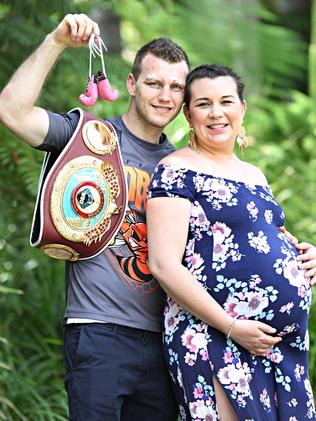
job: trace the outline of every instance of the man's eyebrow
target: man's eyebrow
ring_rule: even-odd
[[[147,76],[145,79],[145,81],[153,81],[157,82],[162,83],[160,79],[160,78],[152,76]],[[175,79],[170,81],[170,84],[176,84],[183,88],[185,87],[185,84],[180,82],[179,80]]]
[[[175,84],[179,85],[179,86],[184,88],[185,86],[186,85],[181,82],[177,80],[173,80],[171,83],[171,84]]]

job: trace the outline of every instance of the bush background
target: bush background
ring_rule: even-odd
[[[100,116],[109,117],[121,114],[127,108],[129,99],[124,85],[135,51],[147,41],[159,36],[169,36],[185,48],[193,65],[215,62],[232,66],[242,75],[247,87],[248,112],[245,126],[253,144],[245,153],[244,158],[259,166],[265,173],[277,198],[284,208],[287,218],[286,228],[300,239],[316,244],[316,207],[315,203],[316,181],[316,86],[315,9],[313,1],[199,0],[123,0],[117,1],[53,0],[48,3],[37,0],[7,0],[0,2],[0,90],[4,87],[10,76],[19,65],[67,13],[87,13],[100,22],[102,36],[110,51],[106,58],[106,69],[113,86],[118,87],[121,93],[120,100],[112,104],[97,103],[92,112]],[[43,155],[22,143],[0,125],[0,174],[1,178],[0,237],[0,420],[67,420],[67,406],[63,383],[62,338],[62,320],[64,308],[64,264],[45,257],[40,252],[29,247],[28,242],[38,178]],[[47,81],[38,104],[52,111],[64,111],[79,106],[78,96],[85,89],[88,71],[88,49],[65,51]],[[314,298],[310,319],[310,375],[316,396],[316,302]],[[182,147],[187,141],[187,126],[181,114],[166,130],[175,146]]]

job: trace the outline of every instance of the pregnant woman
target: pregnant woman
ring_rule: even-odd
[[[149,191],[147,215],[150,269],[168,294],[164,317],[164,346],[180,409],[182,420],[261,421],[268,417],[270,421],[291,421],[316,420],[314,401],[308,375],[308,314],[311,301],[310,280],[298,266],[296,249],[278,228],[284,226],[284,213],[272,194],[265,177],[258,168],[239,159],[233,152],[235,141],[241,146],[247,142],[242,124],[246,106],[243,96],[244,86],[240,78],[231,68],[215,65],[201,65],[188,75],[184,101],[184,112],[190,126],[190,145],[165,158],[156,168]]]

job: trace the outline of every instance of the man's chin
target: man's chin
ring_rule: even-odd
[[[150,124],[158,128],[163,128],[168,125],[171,121],[175,119],[176,116],[174,115],[160,115],[162,116],[158,116],[151,119]]]

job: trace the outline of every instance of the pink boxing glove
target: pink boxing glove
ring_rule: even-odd
[[[115,101],[119,96],[119,91],[116,89],[112,89],[111,85],[110,85],[109,81],[103,71],[98,71],[98,84],[97,82],[98,93],[101,98],[106,101]]]
[[[93,76],[89,77],[88,84],[85,93],[80,95],[79,98],[80,103],[85,106],[90,107],[94,105],[98,97],[98,89],[96,81],[97,79],[96,75],[91,75]]]

